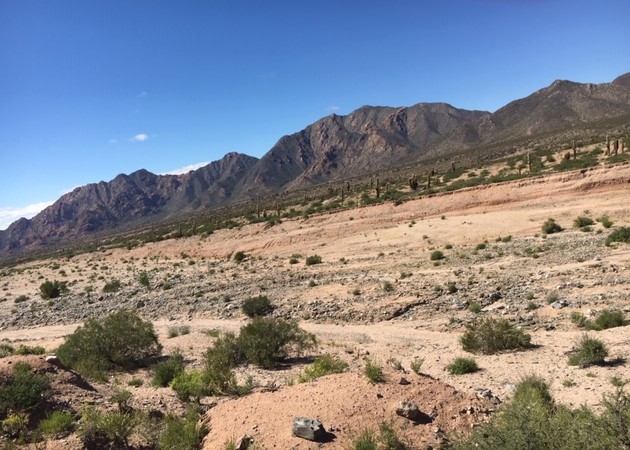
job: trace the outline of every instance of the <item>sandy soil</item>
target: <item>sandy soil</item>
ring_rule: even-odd
[[[287,221],[268,229],[262,224],[217,232],[207,238],[193,238],[149,244],[131,250],[119,249],[79,256],[59,263],[71,274],[80,274],[72,290],[81,290],[92,282],[82,275],[90,265],[108,266],[107,276],[130,277],[122,260],[139,262],[148,270],[178,261],[184,274],[208,274],[206,268],[183,265],[184,257],[205,260],[218,269],[212,280],[223,277],[229,284],[268,281],[265,293],[279,302],[296,303],[345,301],[368,311],[375,306],[354,298],[351,289],[359,287],[379,304],[411,301],[415,296],[401,288],[407,280],[398,280],[401,270],[413,270],[418,295],[432,298],[432,285],[445,282],[457,272],[499,275],[515,271],[534,292],[542,292],[561,282],[577,282],[573,273],[590,274],[592,281],[601,277],[601,266],[614,268],[617,281],[604,284],[583,282],[582,298],[606,298],[599,303],[580,303],[579,311],[599,310],[610,305],[628,309],[630,247],[622,245],[611,249],[590,241],[592,247],[575,249],[590,256],[587,260],[566,260],[554,265],[509,254],[487,260],[455,258],[440,266],[432,266],[427,257],[432,250],[451,246],[460,253],[470,252],[476,244],[509,235],[517,241],[539,242],[541,223],[551,216],[568,228],[575,217],[586,212],[594,218],[606,214],[619,226],[630,224],[630,166],[600,168],[472,189],[410,201],[398,206],[387,204]],[[341,448],[363,427],[375,427],[382,421],[393,420],[404,434],[424,442],[436,442],[435,426],[448,431],[448,421],[461,421],[461,430],[480,418],[458,412],[464,404],[476,401],[475,391],[487,388],[504,401],[521,378],[532,373],[547,379],[557,400],[570,405],[598,405],[603,393],[611,390],[610,378],[630,378],[628,364],[582,369],[566,365],[567,355],[583,333],[571,324],[566,313],[543,304],[539,294],[535,295],[541,306],[536,315],[560,320],[554,330],[537,327],[529,330],[537,347],[528,351],[475,357],[482,371],[464,376],[449,375],[444,367],[457,356],[467,356],[457,341],[463,329],[447,327],[450,317],[470,317],[468,311],[439,310],[382,322],[327,323],[323,320],[302,322],[303,327],[318,337],[321,352],[334,354],[350,363],[349,373],[303,385],[287,385],[304,367],[300,364],[274,371],[244,368],[238,376],[253,375],[259,392],[238,400],[223,400],[207,414],[212,431],[205,448],[220,448],[223,443],[249,433],[262,448],[317,448],[290,436],[290,416],[309,415],[320,417],[338,438],[323,448]],[[410,427],[393,413],[392,404],[408,396],[429,409],[426,396],[450,391],[443,383],[407,372],[411,387],[398,385],[399,373],[390,368],[386,385],[371,385],[360,374],[366,355],[387,367],[397,361],[409,372],[411,360],[423,358],[422,372],[455,388],[459,393],[449,392],[451,404],[434,424]],[[193,366],[200,366],[203,353],[213,342],[204,330],[237,331],[245,319],[169,313],[154,322],[168,353],[178,347]],[[6,293],[35,297],[42,277],[52,278],[59,268],[51,269],[51,261],[38,261],[22,266],[22,271],[1,280]],[[0,339],[10,342],[38,344],[52,351],[76,325],[69,324],[35,328],[1,330]],[[612,355],[624,358],[630,354],[630,330],[628,326],[596,333],[609,347]],[[281,272],[300,278],[304,287],[289,295],[272,281]],[[144,387],[133,390],[135,401],[145,406],[164,402],[164,396],[157,398],[153,388]],[[240,250],[250,255],[238,278],[229,278],[236,269],[224,262],[226,256]],[[288,265],[287,261],[294,253],[304,256],[317,253],[325,263],[310,267]],[[179,324],[190,326],[191,333],[168,339],[169,328]],[[322,283],[308,289],[305,283],[324,274],[331,280],[337,275],[341,281]],[[383,295],[380,282],[396,279],[397,293]],[[502,314],[501,301],[484,309],[489,316]],[[12,300],[0,304],[2,314],[11,315]],[[121,383],[132,376],[149,377],[145,371],[132,375],[118,375]],[[262,392],[271,385],[280,387],[274,392]],[[582,232],[566,230],[580,239]],[[164,394],[174,406],[177,400]]]

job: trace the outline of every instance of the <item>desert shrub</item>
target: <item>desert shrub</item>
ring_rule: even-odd
[[[422,366],[424,362],[424,358],[419,358],[417,357],[412,361],[410,366],[412,371],[417,374],[421,373]]]
[[[11,355],[14,354],[15,350],[10,344],[2,343],[0,345],[0,358],[3,358]]]
[[[560,225],[556,223],[554,219],[550,218],[542,224],[542,232],[546,234],[550,234],[557,233],[563,231],[563,229]]]
[[[153,366],[152,384],[156,387],[165,387],[169,385],[173,379],[177,377],[180,374],[184,372],[184,359],[181,353],[175,353],[166,360],[158,363]]]
[[[446,366],[446,370],[451,374],[458,375],[473,373],[479,370],[479,368],[476,362],[473,358],[467,358],[459,357],[452,362]]]
[[[41,433],[47,436],[56,437],[60,437],[69,434],[74,430],[76,423],[72,414],[66,411],[55,410],[38,424],[38,428]]]
[[[359,434],[352,442],[351,449],[354,450],[378,450],[378,439],[375,433],[371,430],[366,429]]]
[[[319,264],[323,261],[322,260],[321,256],[317,255],[310,255],[312,256],[308,256],[305,260],[305,265],[309,266],[312,265]]]
[[[504,319],[482,318],[470,324],[466,325],[466,330],[459,340],[464,350],[473,353],[492,354],[507,350],[515,350],[528,348],[531,344],[531,336],[523,331],[511,325],[508,321]]]
[[[585,407],[573,410],[563,406],[556,405],[549,393],[547,383],[535,377],[526,379],[518,385],[513,399],[502,407],[500,411],[487,423],[475,429],[470,436],[451,445],[454,450],[493,450],[552,449],[565,450],[582,449],[601,450],[619,448],[619,438],[602,427],[602,421],[592,411]]]
[[[618,443],[618,448],[622,448],[626,449],[630,448],[630,397],[625,390],[626,383],[618,383],[615,390],[612,393],[604,394],[602,401],[602,405],[604,408],[601,419],[602,428],[610,435],[614,436]]]
[[[270,300],[265,296],[259,295],[261,296],[253,297],[249,298],[244,301],[242,306],[242,310],[245,315],[251,318],[268,315],[273,309]]]
[[[530,404],[534,402],[541,402],[548,406],[553,406],[554,402],[550,392],[549,384],[540,377],[536,376],[527,376],[518,383],[514,392],[513,399],[516,402],[524,404]]]
[[[251,323],[241,328],[238,340],[246,361],[266,368],[270,368],[293,353],[300,353],[314,347],[316,343],[315,336],[301,329],[296,322],[287,321],[280,319],[262,317],[254,319]]]
[[[150,279],[149,274],[145,271],[141,271],[138,276],[138,282],[143,286],[147,288],[151,287],[150,286]]]
[[[57,355],[63,364],[78,371],[88,378],[103,379],[106,371],[116,368],[129,369],[140,367],[161,354],[161,347],[151,322],[145,321],[134,312],[124,310],[112,314],[100,320],[90,319],[74,331],[57,350]]]
[[[626,243],[630,242],[630,227],[620,227],[609,234],[606,240],[606,244],[609,245],[614,242]]]
[[[117,279],[115,279],[105,284],[102,289],[102,292],[107,293],[111,293],[119,291],[121,287],[121,282]]]
[[[582,368],[594,365],[601,365],[605,363],[605,359],[608,355],[608,350],[605,344],[601,340],[589,337],[588,335],[583,335],[578,345],[577,351],[569,357],[568,364],[582,367]]]
[[[385,377],[383,371],[383,367],[369,359],[366,359],[366,364],[363,371],[368,380],[374,383],[385,382]]]
[[[192,370],[190,371],[181,373],[170,382],[170,386],[176,393],[178,398],[183,401],[190,401],[191,399],[197,402],[205,395],[209,395],[213,393],[209,385],[209,379],[205,371],[197,370]]]
[[[580,228],[593,225],[594,223],[593,219],[589,217],[585,216],[578,216],[574,221],[573,223],[575,228]]]
[[[601,330],[623,326],[626,324],[623,311],[617,310],[605,309],[601,311],[601,312],[592,323],[587,323],[586,326],[587,329],[596,330]]]
[[[303,373],[297,378],[300,383],[311,381],[322,376],[344,372],[347,368],[348,364],[341,360],[334,358],[328,353],[317,358],[311,365],[306,367]]]
[[[124,449],[129,448],[129,439],[133,432],[136,425],[136,421],[135,416],[118,412],[108,412],[100,411],[92,407],[86,410],[82,415],[78,430],[78,434],[86,449],[119,448]]]
[[[46,353],[46,349],[40,346],[35,346],[21,345],[15,350],[15,354],[20,355],[42,355]]]
[[[22,361],[18,361],[13,366],[12,373],[2,381],[2,385],[0,385],[0,416],[5,416],[10,411],[31,411],[40,406],[47,396],[50,390],[50,380],[44,375],[40,375],[33,372],[32,366]]]
[[[240,347],[239,341],[233,333],[226,333],[225,335],[217,339],[213,347],[207,350],[204,360],[205,364],[204,368],[207,375],[207,379],[209,387],[213,392],[220,393],[227,393],[234,378],[233,370],[240,362],[244,361],[243,351]]]
[[[575,311],[574,310],[571,314],[570,319],[571,317],[571,322],[580,328],[584,328],[587,325],[588,321],[586,317],[582,313]]]
[[[438,261],[444,259],[445,257],[443,252],[439,250],[434,250],[430,255],[430,260],[433,261]]]
[[[240,263],[246,259],[246,253],[242,251],[239,251],[234,254],[233,258],[236,263]]]
[[[168,332],[167,334],[168,338],[173,338],[181,335],[185,335],[190,334],[191,329],[190,326],[186,325],[179,325],[181,326],[177,326],[169,327]]]
[[[471,302],[469,305],[468,310],[473,313],[476,314],[480,313],[482,309],[481,305],[477,302]]]
[[[132,413],[132,407],[130,402],[133,396],[131,392],[125,389],[115,388],[112,395],[110,396],[109,401],[116,404],[120,413]]]
[[[611,228],[614,223],[607,215],[603,215],[603,216],[597,218],[596,221],[600,223],[601,223],[604,228]]]
[[[185,417],[181,418],[173,416],[168,416],[165,421],[165,427],[159,442],[159,450],[190,450],[199,448],[203,439],[208,432],[207,426],[198,426],[199,417],[195,412],[189,411]]]
[[[380,441],[381,445],[380,449],[387,450],[405,450],[408,448],[401,440],[398,436],[391,423],[382,422],[379,427],[380,436],[378,440]]]
[[[56,280],[52,282],[47,280],[40,285],[40,295],[42,299],[51,299],[58,298],[62,293],[67,291],[66,283],[64,282],[62,283]]]
[[[2,432],[10,438],[21,442],[25,441],[26,435],[30,420],[29,414],[25,412],[14,412],[10,411],[7,415],[0,423]],[[13,442],[9,440],[3,448],[6,450],[12,450],[18,446],[13,446]]]
[[[392,292],[394,291],[394,287],[391,282],[387,281],[383,283],[383,288],[385,292]]]
[[[26,295],[21,295],[17,297],[16,297],[14,301],[15,304],[17,304],[25,302],[29,300],[29,297]]]

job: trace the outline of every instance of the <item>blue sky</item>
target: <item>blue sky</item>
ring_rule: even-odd
[[[261,157],[283,135],[290,134],[331,113],[346,114],[363,105],[405,106],[421,102],[444,101],[461,108],[493,111],[513,99],[523,97],[559,78],[585,82],[607,82],[630,70],[630,2],[626,0],[440,0],[428,1],[318,0],[270,1],[62,0],[0,0],[0,230],[22,215],[29,216],[76,186],[104,180],[142,168],[159,174],[218,159],[231,150]]]

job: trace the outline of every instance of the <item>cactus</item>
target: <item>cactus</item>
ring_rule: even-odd
[[[259,204],[256,204],[256,212],[257,218],[260,218],[260,208]]]
[[[577,141],[573,140],[572,148],[573,154],[573,160],[576,160],[577,156],[577,151],[576,142]]]
[[[607,134],[606,137],[606,150],[605,155],[608,156],[610,155],[610,138]]]
[[[370,189],[373,189],[374,185],[374,179],[372,178],[370,178]]]
[[[193,219],[192,226],[192,235],[195,236],[196,234],[196,220]]]
[[[376,179],[376,198],[380,198],[380,182],[378,176]]]
[[[451,168],[452,172],[455,172],[456,170],[455,162],[451,162]]]
[[[346,184],[346,188],[348,192],[349,194],[351,190],[351,185],[349,181],[347,181]]]
[[[410,188],[414,191],[416,191],[418,187],[418,183],[416,175],[413,175],[409,180],[409,184]]]
[[[619,140],[615,140],[613,145],[614,155],[618,155],[619,145]]]
[[[345,197],[344,193],[345,191],[342,185],[341,192],[341,201],[343,204]]]
[[[431,186],[431,178],[434,172],[434,170],[432,170],[427,176],[427,185],[426,187],[427,191],[430,190]]]
[[[620,152],[623,153],[624,153],[625,147],[625,143],[624,139],[620,139]]]
[[[530,154],[528,152],[527,157],[527,161],[528,173],[530,173],[531,175],[532,170],[532,166]]]

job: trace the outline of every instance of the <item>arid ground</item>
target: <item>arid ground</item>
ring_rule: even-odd
[[[567,356],[584,333],[570,319],[576,310],[591,319],[604,309],[619,309],[630,314],[630,245],[622,244],[605,245],[607,235],[617,227],[630,225],[630,165],[551,175],[422,198],[395,206],[391,203],[284,221],[271,227],[265,224],[247,225],[201,237],[169,240],[129,249],[108,249],[61,260],[36,261],[5,270],[0,280],[1,339],[14,345],[41,345],[51,353],[87,317],[101,317],[120,308],[136,308],[143,317],[153,320],[167,354],[180,349],[190,367],[201,367],[204,351],[213,344],[207,330],[237,331],[247,320],[239,308],[246,298],[265,294],[275,306],[274,316],[299,320],[302,327],[318,336],[318,350],[272,372],[250,367],[239,369],[239,380],[251,375],[256,386],[253,394],[240,398],[208,398],[201,401],[210,408],[206,416],[210,431],[204,448],[223,449],[228,441],[250,434],[259,448],[278,449],[344,448],[360,431],[389,421],[411,442],[435,445],[445,435],[470,430],[473,423],[484,421],[499,405],[479,393],[488,389],[502,401],[508,400],[516,382],[533,373],[547,380],[557,401],[574,406],[585,404],[597,407],[604,393],[612,390],[611,377],[630,378],[630,363],[583,369],[567,365]],[[506,318],[532,335],[533,349],[488,356],[466,354],[458,341],[467,323],[485,316]],[[185,409],[169,388],[150,388],[148,369],[132,374],[115,374],[109,384],[94,384],[96,394],[74,394],[75,407],[88,400],[104,405],[114,383],[131,389],[134,406],[180,413]],[[326,352],[349,362],[348,372],[301,384],[294,381],[310,358]],[[291,436],[291,420],[295,415],[319,418],[334,437],[322,446]],[[630,354],[630,332],[628,326],[590,333],[608,344],[611,356],[622,360]],[[433,412],[431,424],[413,424],[393,412],[400,400],[413,400],[427,415]],[[51,302],[39,298],[39,287],[44,279],[67,281],[71,292]],[[473,356],[482,370],[472,374],[451,376],[444,367],[457,356]],[[362,374],[366,357],[385,367],[386,383],[372,385]],[[572,226],[578,215],[595,219],[607,215],[614,223],[610,230],[597,223],[585,232]],[[545,236],[540,227],[550,217],[566,230]],[[78,440],[74,437],[49,443],[49,448],[77,448]],[[122,290],[110,294],[101,292],[103,285],[115,279],[121,280]],[[174,327],[189,326],[190,333],[169,338]],[[137,276],[145,271],[151,279],[149,288],[139,285]],[[421,376],[409,370],[412,362],[422,359]],[[132,377],[146,380],[141,387],[126,387]],[[321,264],[305,265],[307,256],[320,255]],[[446,258],[433,261],[430,254],[439,249]],[[246,258],[240,263],[229,257],[243,251]],[[71,391],[60,386],[58,396]],[[402,376],[411,384],[399,384]],[[0,364],[6,370],[6,357]]]

